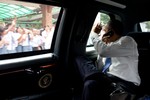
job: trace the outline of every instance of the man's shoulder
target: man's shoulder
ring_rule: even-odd
[[[130,46],[133,45],[131,46],[136,45],[137,45],[136,41],[134,40],[135,39],[130,36],[122,36],[120,40],[121,42],[122,43]]]
[[[126,43],[131,44],[136,43],[134,39],[132,37],[128,36],[123,36],[117,41],[121,43]]]
[[[121,39],[123,40],[134,41],[134,39],[130,36],[122,36]]]

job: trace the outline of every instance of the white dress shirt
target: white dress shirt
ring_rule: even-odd
[[[107,44],[102,41],[97,34],[93,32],[91,38],[93,42],[95,48],[98,53],[98,66],[103,66],[106,59],[106,57],[111,57],[112,64],[110,65],[108,73],[112,75],[116,76],[122,79],[127,81],[132,82],[136,85],[139,86],[141,82],[141,80],[138,71],[138,56],[139,56],[137,48],[137,44],[132,37],[127,36],[123,36],[114,42],[109,43]]]
[[[16,42],[14,38],[14,32],[13,31],[9,31],[6,35],[5,34],[3,38],[6,39],[4,40],[8,42],[7,46],[6,44],[6,49],[9,50],[15,50],[16,46]]]

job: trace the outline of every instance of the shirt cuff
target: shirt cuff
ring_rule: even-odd
[[[91,34],[91,39],[92,41],[97,38],[99,38],[99,35],[97,33],[93,32]]]

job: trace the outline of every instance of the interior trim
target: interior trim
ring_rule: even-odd
[[[15,73],[24,72],[26,70],[22,69],[21,70],[17,70],[8,72],[0,73],[0,76],[3,75],[11,74]]]
[[[32,56],[25,57],[17,58],[10,59],[2,60],[0,61],[0,65],[9,64],[17,63],[21,62],[28,61],[36,60],[44,58],[49,58],[53,56],[53,54],[51,53],[47,53],[49,54],[43,54]]]
[[[106,4],[114,6],[120,8],[125,9],[126,7],[127,6],[122,4],[109,0],[94,0],[105,4]]]

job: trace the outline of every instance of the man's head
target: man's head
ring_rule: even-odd
[[[121,36],[123,32],[123,26],[122,22],[121,22],[118,20],[111,20],[107,23],[106,27],[107,27],[109,31],[111,30],[116,34]]]
[[[116,41],[116,40],[122,36],[123,30],[123,24],[118,20],[111,20],[104,26],[103,26],[102,30],[102,34],[103,36],[102,37],[103,41],[107,43]]]

